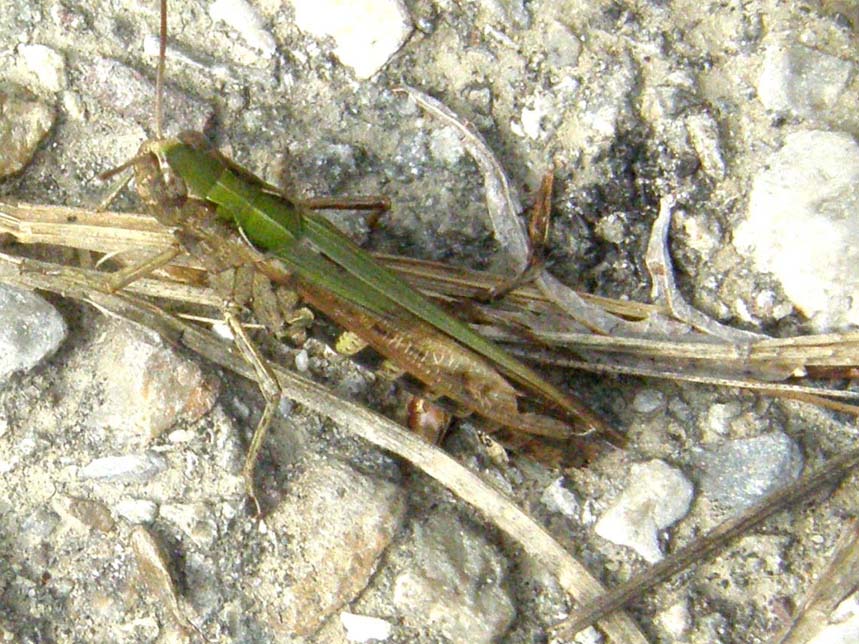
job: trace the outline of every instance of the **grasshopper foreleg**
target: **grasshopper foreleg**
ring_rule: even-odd
[[[105,280],[108,291],[112,293],[120,290],[137,280],[170,263],[174,259],[184,251],[177,245],[169,247],[163,251],[142,262],[128,266],[109,275]]]

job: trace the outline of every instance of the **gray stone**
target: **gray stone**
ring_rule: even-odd
[[[770,492],[798,478],[803,468],[803,459],[799,448],[791,438],[779,431],[760,436],[732,441],[704,449],[695,449],[692,459],[697,473],[702,494],[711,500],[734,512],[740,511],[751,505]]]
[[[66,336],[67,329],[63,319],[53,306],[37,294],[0,283],[0,383],[15,372],[31,369],[43,359],[55,352]]]
[[[515,614],[514,604],[503,586],[506,570],[506,562],[498,551],[486,542],[485,537],[463,527],[454,513],[436,512],[426,521],[416,526],[409,545],[412,553],[408,558],[410,565],[395,578],[393,589],[393,602],[414,628],[434,627],[449,641],[479,644],[497,641],[508,629]]]
[[[255,575],[254,601],[263,606],[271,628],[282,636],[312,634],[331,615],[353,600],[366,586],[382,553],[390,542],[400,523],[404,508],[403,496],[396,485],[364,475],[345,464],[336,462],[313,463],[290,484],[288,496],[266,517],[266,524],[279,546],[261,556]]]
[[[146,124],[150,122],[152,115],[152,98],[155,94],[155,86],[153,82],[135,70],[116,60],[105,58],[85,59],[78,62],[77,73],[84,75],[82,80],[99,103],[122,117]],[[168,84],[165,88],[164,101],[164,112],[170,114],[169,131],[202,130],[213,114],[211,107],[175,89]]]

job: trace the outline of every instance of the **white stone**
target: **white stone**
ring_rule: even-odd
[[[759,98],[766,108],[775,111],[791,112],[803,116],[813,116],[826,111],[833,107],[848,83],[853,67],[850,62],[798,44],[774,42],[767,47],[757,85]]]
[[[340,621],[346,631],[346,637],[349,641],[354,642],[384,641],[390,637],[392,630],[392,624],[386,620],[374,617],[346,612],[340,613]]]
[[[692,620],[687,601],[681,600],[672,605],[658,614],[656,618],[657,623],[662,627],[671,638],[671,641],[678,641],[683,639],[684,635],[688,633],[692,626]]]
[[[147,523],[153,521],[157,515],[158,511],[157,505],[152,501],[146,499],[124,498],[119,501],[113,509],[116,514],[132,523]]]
[[[307,372],[309,368],[309,363],[310,361],[309,356],[306,350],[302,349],[295,356],[295,366],[296,370],[302,373]]]
[[[398,0],[292,0],[297,27],[318,38],[331,37],[335,43],[334,55],[344,64],[352,68],[359,79],[368,79],[378,72],[406,41],[412,30],[411,20],[404,4]]]
[[[149,480],[162,471],[167,467],[166,459],[152,452],[147,453],[104,457],[93,460],[80,470],[79,475],[80,479],[92,479],[114,481],[128,481],[143,482]]]
[[[859,211],[859,145],[847,134],[822,131],[802,131],[787,136],[783,147],[772,155],[754,180],[746,219],[735,230],[733,242],[739,252],[750,257],[758,270],[770,272],[775,276],[796,308],[811,319],[813,327],[818,331],[833,330],[859,323],[859,274],[855,269],[859,255],[859,221],[854,214]]]
[[[600,644],[606,640],[601,633],[593,626],[589,626],[574,636],[573,641],[576,644]]]
[[[543,120],[555,112],[557,107],[555,101],[551,96],[541,93],[537,93],[528,100],[522,110],[520,120],[521,134],[533,140],[540,140],[546,138],[548,133],[543,126]]]
[[[65,63],[62,55],[53,49],[43,45],[35,44],[23,44],[18,47],[18,53],[21,58],[24,67],[35,79],[42,88],[51,92],[58,92],[66,86],[66,76]]]
[[[598,535],[614,543],[632,548],[647,561],[653,563],[662,559],[663,555],[658,539],[660,530],[667,528],[686,514],[693,497],[693,485],[679,470],[659,460],[653,460],[645,463],[632,465],[628,486],[612,506],[601,517],[594,528]]]
[[[219,21],[223,22],[236,31],[248,45],[266,56],[272,56],[276,50],[276,42],[273,36],[265,29],[264,22],[254,6],[244,0],[215,0],[209,7],[209,14],[213,21]]]
[[[826,626],[816,635],[812,639],[808,640],[808,644],[855,644],[859,639],[859,615],[855,615],[845,621],[839,623]]]
[[[541,501],[550,511],[560,513],[568,517],[574,518],[578,516],[580,509],[578,501],[574,493],[563,486],[564,477],[558,477],[554,482],[545,488],[541,496]]]

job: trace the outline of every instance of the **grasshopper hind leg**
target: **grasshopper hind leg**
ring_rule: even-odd
[[[265,400],[265,407],[255,429],[245,459],[242,471],[246,492],[254,506],[257,518],[262,516],[262,511],[256,494],[254,476],[257,459],[269,428],[282,398],[282,390],[268,363],[248,336],[236,314],[230,306],[226,304],[224,312],[225,318],[234,336],[238,350],[254,370],[260,390]]]

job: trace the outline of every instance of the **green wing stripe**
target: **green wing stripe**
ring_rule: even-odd
[[[592,418],[583,407],[544,380],[535,372],[412,289],[404,280],[380,265],[320,215],[297,207],[263,191],[257,186],[239,177],[222,165],[220,175],[213,185],[210,179],[204,189],[204,196],[219,205],[223,216],[234,220],[252,243],[275,254],[302,277],[372,311],[383,314],[401,307],[477,352],[494,363],[515,380],[539,392],[562,407]],[[301,244],[306,239],[321,253],[343,270],[339,270]]]

